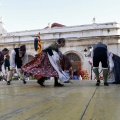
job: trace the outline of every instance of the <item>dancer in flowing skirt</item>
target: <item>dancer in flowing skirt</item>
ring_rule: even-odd
[[[22,66],[22,70],[27,73],[33,76],[37,79],[39,80],[36,82],[42,86],[44,86],[44,82],[47,76],[48,77],[55,77],[59,78],[63,81],[67,81],[68,79],[67,77],[62,74],[62,69],[60,65],[59,54],[58,52],[60,47],[64,47],[65,45],[65,39],[63,38],[59,38],[58,40],[54,42],[46,48],[42,50],[42,52],[35,57],[29,62],[26,64]],[[54,85],[57,86],[64,86],[56,80],[55,81]]]

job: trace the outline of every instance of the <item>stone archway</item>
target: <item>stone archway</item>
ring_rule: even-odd
[[[75,69],[80,70],[81,70],[81,58],[79,57],[80,56],[75,53],[68,53],[66,54],[72,63],[74,71]]]

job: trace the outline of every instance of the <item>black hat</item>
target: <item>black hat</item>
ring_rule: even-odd
[[[59,38],[57,41],[59,45],[61,42],[65,42],[65,38]]]
[[[10,51],[6,48],[5,48],[1,51]]]
[[[20,46],[20,51],[26,52],[26,47],[27,46],[24,45]]]

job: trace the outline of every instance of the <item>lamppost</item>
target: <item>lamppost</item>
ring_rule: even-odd
[[[85,47],[84,52],[85,57],[87,57],[87,49]]]
[[[85,47],[84,52],[85,57],[90,57],[91,55],[92,47],[90,47],[92,46],[88,47],[90,52],[88,55],[87,52],[88,51]],[[91,67],[91,81],[92,79],[92,63],[90,63]]]

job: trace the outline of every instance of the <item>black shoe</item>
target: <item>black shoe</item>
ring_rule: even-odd
[[[104,86],[108,86],[110,85],[106,82],[104,82]]]
[[[42,83],[45,83],[41,80],[38,80],[37,83],[42,86],[46,86]]]
[[[26,84],[27,83],[24,79],[23,82],[23,84]]]
[[[100,80],[97,80],[96,86],[100,86]]]
[[[38,80],[37,79],[37,83],[40,84],[40,81]]]
[[[118,84],[116,82],[112,82],[112,84]]]
[[[58,83],[53,85],[56,86],[61,87],[65,85],[63,84]]]
[[[10,81],[7,81],[7,85],[10,85]]]
[[[70,80],[68,81],[63,82],[65,83],[69,83],[73,84]]]
[[[70,81],[66,81],[63,83],[70,83]]]
[[[45,85],[42,83],[39,84],[44,87]]]

